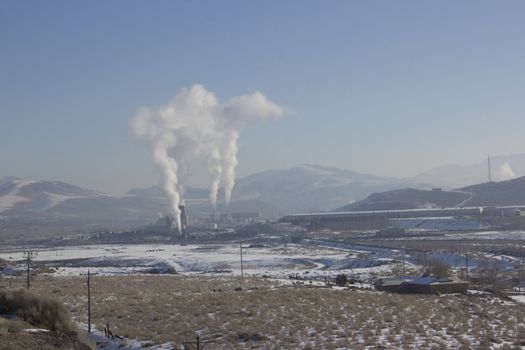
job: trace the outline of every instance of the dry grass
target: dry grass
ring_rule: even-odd
[[[514,348],[525,345],[525,325],[522,320],[525,310],[525,305],[505,302],[497,298],[459,295],[441,296],[399,295],[374,292],[304,288],[281,288],[266,280],[248,279],[243,282],[232,278],[214,278],[171,276],[152,276],[94,277],[92,281],[93,319],[100,330],[108,321],[114,332],[122,336],[161,343],[168,342],[179,344],[199,331],[217,339],[212,348],[225,349],[246,349],[257,348],[272,349],[359,348],[398,347],[418,349],[475,348],[489,348],[496,345],[503,348]],[[78,321],[86,323],[86,281],[78,278],[46,279],[41,277],[32,284],[40,293],[50,293],[64,300]]]

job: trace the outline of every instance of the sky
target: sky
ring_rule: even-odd
[[[408,177],[446,163],[469,164],[483,160],[488,155],[525,153],[524,89],[525,85],[525,2],[517,1],[156,1],[0,1],[0,175],[34,179],[59,180],[119,195],[132,188],[156,185],[160,176],[151,159],[151,147],[129,135],[129,121],[140,107],[165,105],[181,88],[201,84],[222,99],[258,90],[290,112],[283,119],[252,124],[241,132],[238,175],[242,176],[276,167],[282,168],[304,163],[339,167],[379,175]],[[196,169],[187,180],[198,184],[205,180]]]

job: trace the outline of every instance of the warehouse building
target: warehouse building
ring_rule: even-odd
[[[379,280],[375,283],[376,290],[400,293],[438,294],[457,293],[466,292],[469,286],[469,282],[461,280],[455,277],[451,277],[441,278],[434,276],[412,277],[404,276],[391,279]]]

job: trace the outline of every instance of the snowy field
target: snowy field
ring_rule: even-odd
[[[241,274],[240,244],[108,244],[36,249],[33,259],[38,267],[45,265],[53,269],[52,274],[56,276],[76,276],[89,271],[103,275],[121,275],[126,274],[175,272],[186,275],[214,275],[237,276]],[[245,275],[286,278],[291,274],[312,277],[334,276],[341,273],[360,278],[367,278],[390,274],[395,267],[399,270],[403,253],[397,248],[379,248],[366,245],[359,245],[323,240],[304,239],[298,244],[243,245],[243,270]],[[525,232],[501,232],[492,231],[486,232],[452,234],[438,238],[445,239],[472,239],[485,240],[502,239],[525,240]],[[25,269],[23,249],[0,247],[0,258],[13,263],[2,272],[5,276]],[[445,262],[454,269],[465,268],[465,254],[444,250],[436,250],[428,254],[428,258]],[[501,263],[504,270],[512,269],[520,259],[503,255],[485,254],[485,256]],[[420,268],[420,252],[407,252],[404,257],[406,270]],[[469,268],[475,268],[478,264],[477,256],[469,256]]]
[[[150,272],[154,270],[161,273],[173,268],[179,273],[189,275],[202,274],[241,275],[240,246],[231,244],[184,245],[164,244],[143,244],[141,245],[93,245],[55,249],[43,249],[37,250],[33,260],[40,265],[44,264],[55,269],[53,274],[59,276],[75,276],[90,271],[105,275],[114,275]],[[390,269],[395,250],[343,247],[312,241],[305,244],[293,244],[251,247],[247,245],[243,246],[243,269],[245,274],[257,276],[265,275],[279,278],[286,277],[290,274],[306,274],[312,276],[329,276],[341,273],[352,275],[368,275]],[[13,272],[24,268],[22,250],[4,251],[0,251],[0,258],[19,263]]]
[[[471,232],[449,233],[445,233],[440,236],[432,236],[432,240],[523,240],[525,243],[525,231],[473,231]],[[405,237],[401,239],[423,240],[428,239],[428,236],[423,235],[419,236],[412,236],[409,238]]]
[[[85,306],[86,302],[85,277],[78,277],[89,270],[97,275],[92,280],[93,316],[93,338],[97,343],[97,349],[139,350],[146,347],[159,350],[181,349],[182,342],[193,337],[196,332],[214,341],[212,349],[311,349],[318,348],[359,349],[392,348],[428,349],[443,348],[465,349],[476,348],[513,349],[525,345],[525,326],[521,320],[525,305],[523,295],[514,295],[508,300],[499,299],[486,292],[471,292],[466,295],[432,296],[396,295],[365,289],[356,290],[340,287],[320,288],[323,282],[288,281],[289,275],[298,275],[303,278],[334,276],[341,273],[364,280],[399,272],[403,254],[400,250],[316,239],[305,239],[296,244],[243,245],[243,268],[245,276],[270,277],[241,279],[240,244],[181,244],[93,245],[35,249],[33,270],[46,271],[35,276],[31,287],[39,293],[51,293],[65,303],[81,329],[86,329]],[[9,288],[22,288],[25,282],[24,249],[0,248],[0,258],[10,262],[3,271],[4,275],[14,275],[9,280]],[[456,269],[464,266],[464,255],[447,251],[432,251],[426,258],[445,262]],[[421,270],[417,253],[404,253],[406,269]],[[105,339],[102,330],[108,321],[122,340]],[[501,261],[504,270],[513,268],[515,260],[493,255],[494,260]],[[469,265],[473,269],[478,262],[475,256],[470,256]],[[493,240],[498,232],[482,235]]]

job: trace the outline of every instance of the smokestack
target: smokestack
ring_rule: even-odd
[[[188,216],[185,210],[185,205],[180,205],[179,208],[181,214],[180,215],[181,231],[184,230],[188,227],[188,220],[189,222]]]
[[[150,141],[153,149],[153,160],[163,173],[163,186],[169,198],[171,211],[180,232],[187,223],[183,224],[181,208],[184,201],[181,190],[184,186],[179,182],[181,174],[192,160],[200,158],[207,161],[212,180],[210,184],[210,200],[215,210],[219,187],[224,188],[224,199],[227,207],[230,202],[233,188],[235,184],[236,171],[238,164],[237,156],[240,131],[246,124],[254,121],[280,117],[283,113],[283,109],[269,100],[259,92],[234,97],[221,104],[214,94],[200,85],[195,85],[188,89],[182,89],[167,105],[156,108],[141,108],[130,122],[131,132],[136,136]]]

